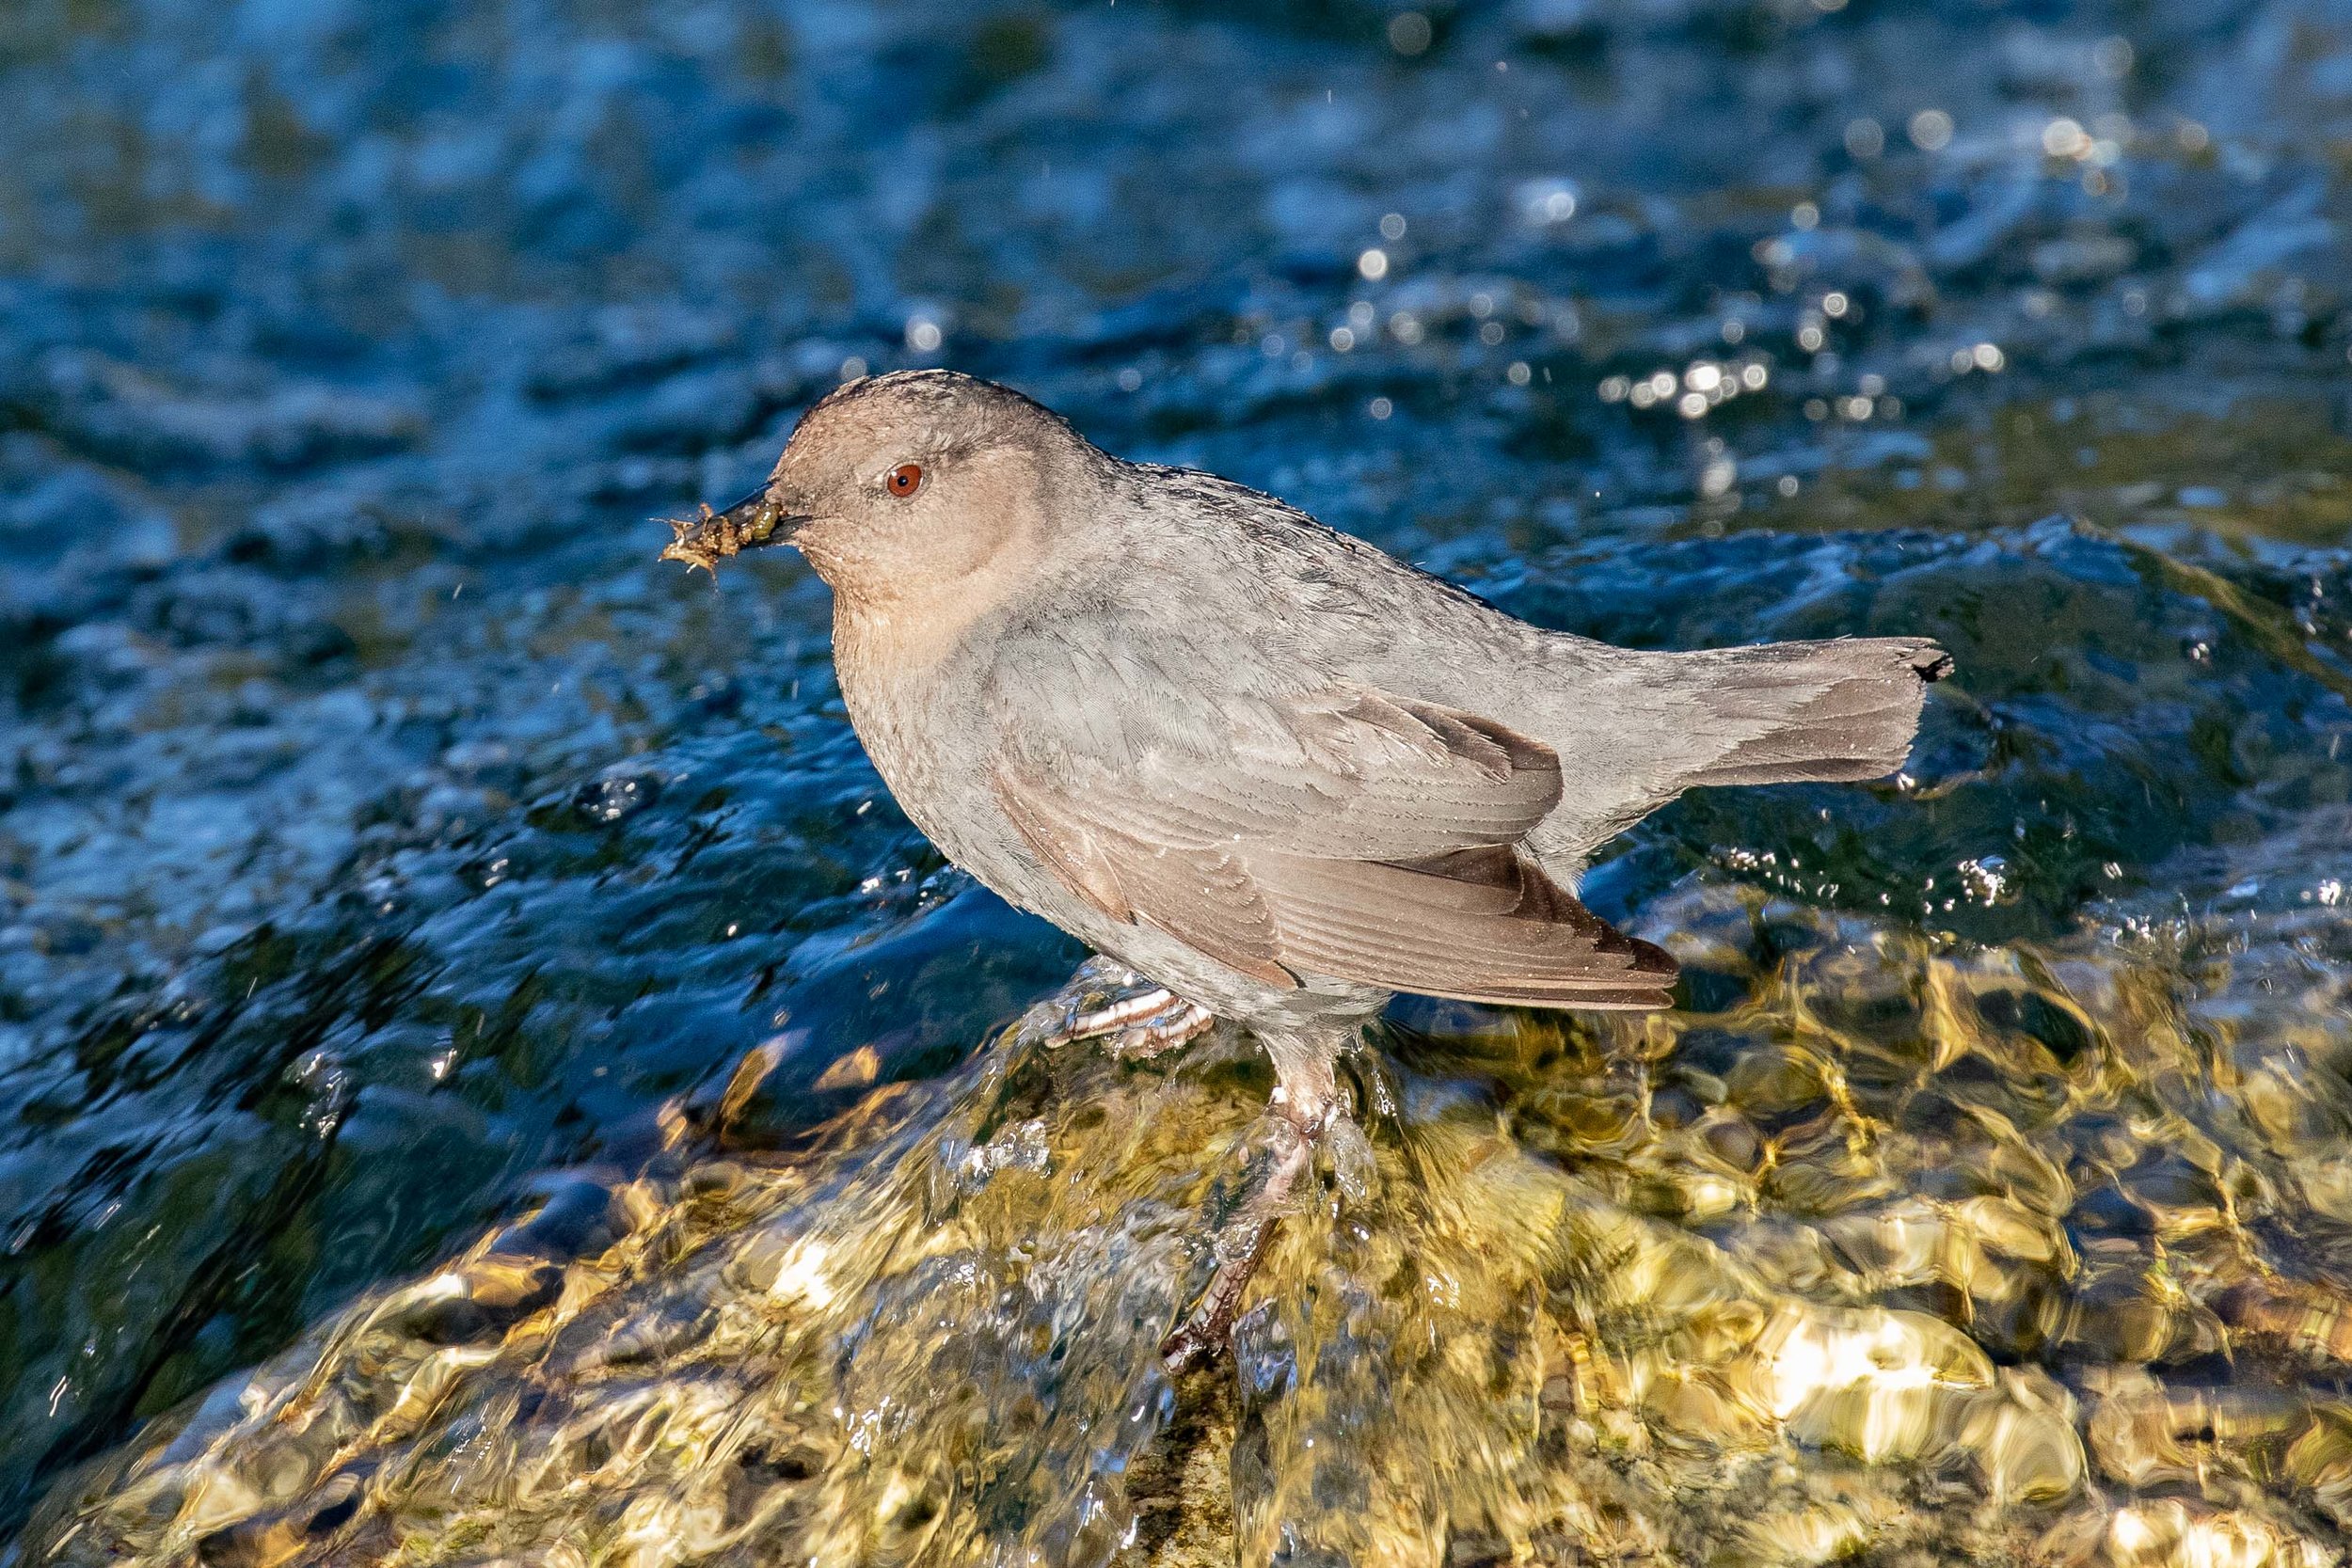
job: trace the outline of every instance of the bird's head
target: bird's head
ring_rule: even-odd
[[[1056,509],[1047,502],[1091,478],[1103,457],[1057,416],[1010,389],[960,373],[936,370],[897,372],[848,382],[806,411],[763,487],[723,511],[672,524],[678,535],[663,557],[709,567],[742,549],[787,543],[799,550],[844,599],[870,606],[950,591],[1001,564],[1009,552],[1041,547]]]

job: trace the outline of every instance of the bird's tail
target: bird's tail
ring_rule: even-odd
[[[1926,685],[1951,671],[1952,658],[1932,641],[1913,637],[1774,643],[1676,656],[1686,693],[1695,697],[1731,744],[1679,781],[1683,787],[1809,781],[1848,782],[1883,777],[1902,767],[1917,726]]]

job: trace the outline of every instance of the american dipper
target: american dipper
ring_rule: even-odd
[[[915,371],[849,381],[805,413],[762,489],[723,511],[679,523],[664,557],[706,566],[753,546],[793,545],[834,591],[835,671],[853,726],[903,811],[950,859],[1013,904],[1042,916],[1162,989],[1073,1022],[1073,1035],[1152,1027],[1172,1039],[1218,1016],[1239,1022],[1263,1045],[1277,1072],[1264,1180],[1217,1249],[1222,1261],[1201,1300],[1162,1351],[1179,1368],[1220,1346],[1289,1189],[1333,1130],[1361,1148],[1335,1085],[1334,1060],[1394,991],[1540,1007],[1646,1009],[1666,1006],[1676,968],[1663,950],[1616,931],[1572,894],[1592,849],[1692,786],[1877,779],[1903,764],[1929,683],[1951,667],[1945,652],[1919,637],[1791,642],[1694,652],[1637,652],[1534,626],[1253,489],[1202,473],[1109,456],[1044,407],[1004,387],[946,371]]]

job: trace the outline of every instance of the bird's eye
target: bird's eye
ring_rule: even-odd
[[[924,468],[918,464],[910,462],[901,464],[890,470],[885,479],[885,486],[892,496],[901,499],[911,497],[919,489],[924,478]]]

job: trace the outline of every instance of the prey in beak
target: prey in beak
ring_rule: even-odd
[[[765,485],[722,511],[714,512],[707,503],[700,506],[698,517],[666,519],[676,536],[661,552],[660,560],[676,560],[715,573],[717,562],[744,550],[770,545],[788,544],[799,528],[812,518],[785,511],[771,499]]]

